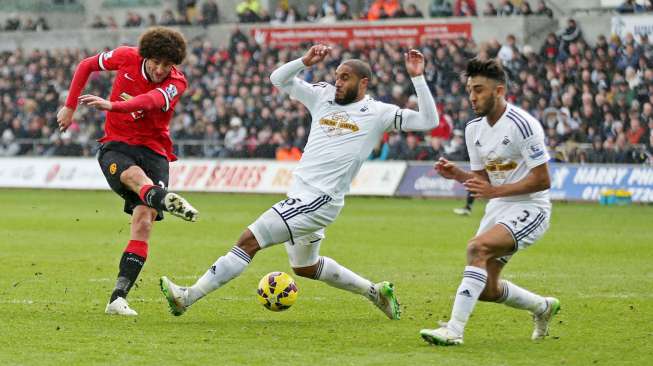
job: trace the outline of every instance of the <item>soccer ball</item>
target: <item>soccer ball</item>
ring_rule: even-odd
[[[262,277],[259,283],[257,291],[257,298],[259,302],[269,310],[277,312],[285,310],[291,307],[296,301],[298,290],[297,286],[293,278],[285,272],[271,272]]]

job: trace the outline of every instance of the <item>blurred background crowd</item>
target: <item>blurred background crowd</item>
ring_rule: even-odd
[[[467,160],[464,142],[464,124],[474,117],[465,90],[465,80],[462,75],[467,59],[474,56],[500,58],[509,74],[508,100],[533,114],[543,125],[551,155],[556,161],[604,163],[653,163],[653,45],[646,36],[624,38],[601,36],[590,43],[584,38],[581,25],[569,18],[558,32],[549,34],[541,49],[518,44],[514,36],[477,44],[474,40],[427,41],[418,46],[427,58],[426,77],[441,115],[441,126],[427,133],[387,133],[369,159],[433,160],[441,156],[454,160]],[[201,36],[189,41],[189,55],[181,67],[190,84],[176,109],[170,128],[179,155],[184,157],[300,159],[310,128],[310,114],[302,105],[272,87],[268,76],[280,64],[300,57],[310,45],[277,48],[261,44],[235,25],[228,45],[218,46]],[[97,148],[96,139],[102,136],[104,113],[81,106],[77,111],[73,127],[63,135],[56,130],[56,112],[63,102],[77,62],[101,50],[63,49],[47,51],[17,49],[0,53],[0,156],[29,155],[92,156]],[[325,62],[304,73],[302,77],[309,82],[325,81],[333,83],[335,68],[344,59],[354,57],[368,61],[375,72],[368,93],[376,99],[408,108],[417,108],[417,101],[403,62],[404,47],[397,43],[381,41],[367,44],[334,45],[331,57]],[[307,14],[300,14],[288,6],[280,6],[268,14],[256,1],[243,1],[236,9],[241,21],[291,22],[296,20],[322,22],[325,18],[348,19],[353,16],[344,1],[327,0],[309,5]],[[146,20],[134,12],[132,27],[159,24],[203,24],[219,20],[218,3],[209,0],[200,3],[185,0],[176,11],[167,8],[161,17],[148,16]],[[386,1],[371,1],[365,13],[354,16],[374,20],[389,17],[421,17],[422,13],[409,3]],[[533,11],[525,0],[517,7],[506,0],[501,0],[491,11],[483,10],[482,16],[500,16],[510,14],[550,16],[545,3],[539,1]],[[474,0],[454,1],[434,0],[430,8],[431,16],[477,15]],[[113,73],[93,73],[85,92],[105,97],[109,95]],[[90,27],[116,27],[99,16]]]

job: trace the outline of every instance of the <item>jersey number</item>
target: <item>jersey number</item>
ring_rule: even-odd
[[[516,218],[521,222],[525,222],[530,216],[530,215],[529,211],[525,210],[523,210],[524,214],[524,216]]]

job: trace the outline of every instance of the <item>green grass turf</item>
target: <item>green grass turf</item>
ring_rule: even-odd
[[[158,288],[158,278],[164,274],[179,282],[189,284],[233,245],[243,229],[281,196],[197,194],[186,195],[202,213],[199,223],[189,223],[170,217],[155,226],[148,262],[128,300],[140,314],[137,318],[110,317],[102,313],[114,284],[119,257],[128,239],[129,217],[122,213],[122,201],[110,192],[0,190],[0,364],[133,365],[157,364],[220,365],[382,365],[649,365],[653,363],[653,265],[652,206],[604,208],[593,204],[555,204],[551,228],[542,241],[515,256],[505,270],[506,278],[536,292],[559,297],[563,306],[547,340],[535,343],[529,339],[532,328],[529,314],[500,305],[479,303],[470,321],[463,347],[438,348],[424,343],[418,335],[420,328],[436,326],[436,321],[447,317],[463,270],[466,242],[475,232],[482,213],[482,202],[476,206],[472,217],[460,218],[450,212],[462,202],[409,199],[349,198],[339,219],[328,230],[321,252],[373,280],[392,279],[405,309],[402,321],[391,322],[363,298],[298,277],[299,297],[293,308],[283,313],[271,313],[256,302],[255,291],[260,276],[274,270],[290,271],[282,245],[260,252],[243,275],[193,306],[183,317],[172,317]]]

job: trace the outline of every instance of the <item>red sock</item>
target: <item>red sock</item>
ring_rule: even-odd
[[[148,191],[153,187],[155,186],[151,185],[145,184],[147,185],[143,185],[139,192],[139,196],[142,201],[146,203],[147,202],[145,197]]]
[[[135,240],[130,240],[127,246],[124,251],[126,253],[132,253],[137,255],[145,259],[147,258],[148,250],[148,246],[147,242],[143,241]]]

